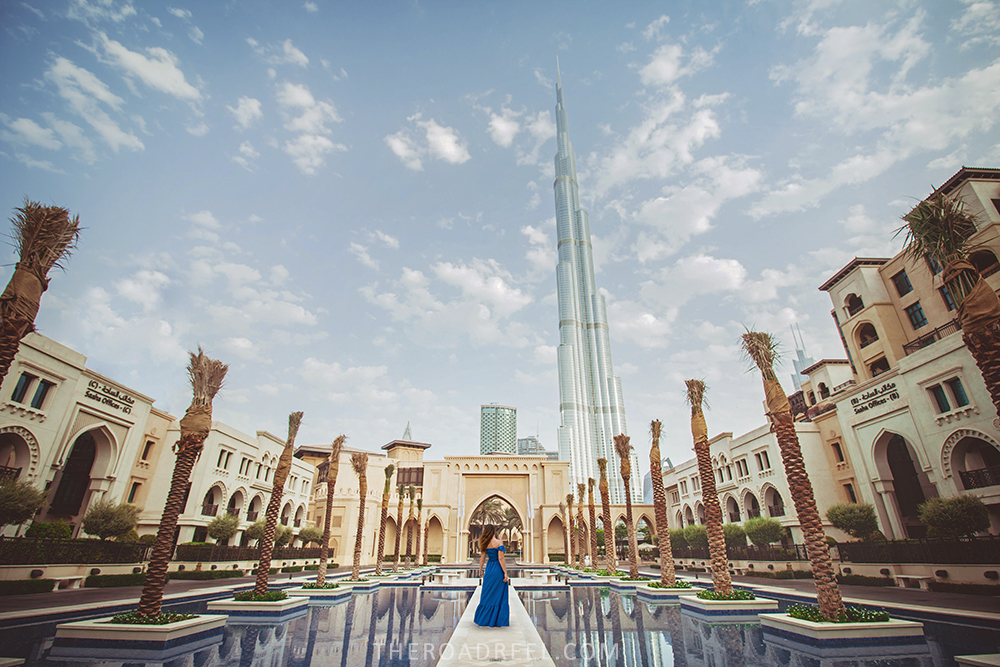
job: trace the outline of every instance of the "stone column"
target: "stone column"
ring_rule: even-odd
[[[882,528],[888,528],[891,535],[887,535],[887,539],[906,539],[906,533],[895,497],[894,487],[891,480],[874,480],[873,485],[877,493],[876,502],[876,508],[882,510],[878,513],[889,522],[887,527],[884,523]]]
[[[544,564],[548,562],[548,542],[547,527],[543,518],[541,530],[541,558],[539,562]]]

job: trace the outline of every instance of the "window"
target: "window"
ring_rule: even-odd
[[[256,474],[256,479],[260,479],[261,474],[262,466],[259,462],[257,465]]]
[[[762,451],[754,454],[759,471],[771,470],[771,467],[767,451]]]
[[[838,463],[846,461],[845,460],[840,442],[834,442],[831,444]]]
[[[855,294],[850,294],[845,303],[848,315],[850,318],[864,308],[863,300]]]
[[[217,468],[223,468],[227,452],[224,450],[220,451],[217,463]]]
[[[923,312],[919,301],[904,309],[914,329],[915,330],[927,325],[927,320]]]
[[[44,404],[45,399],[49,391],[54,386],[54,383],[46,380],[41,380],[36,390],[33,398],[31,402],[31,407],[35,409],[41,410]]]
[[[902,297],[912,291],[913,289],[905,270],[903,270],[891,277],[899,296]]]
[[[264,481],[267,482],[269,481],[271,470],[268,466],[268,468],[265,468],[264,475]]]
[[[942,385],[934,385],[928,389],[935,401],[938,414],[948,412],[952,409],[951,408],[946,394]]]
[[[881,357],[876,360],[869,366],[872,376],[875,377],[889,370],[889,363],[885,357]]]
[[[951,311],[955,310],[956,306],[954,302],[953,298],[948,289],[947,286],[943,286],[938,290],[948,310]]]
[[[928,254],[925,257],[926,262],[933,276],[939,274],[942,270],[942,266],[935,258]]]
[[[23,403],[29,388],[37,376],[27,373],[22,373],[18,381],[11,398],[13,402]]]
[[[846,492],[848,497],[852,503],[857,503],[857,497],[853,488],[853,484],[849,483],[844,485],[845,492]]]
[[[696,476],[691,478],[692,489],[696,492],[700,490],[700,481],[699,477]]]
[[[737,469],[737,476],[741,478],[749,476],[749,469],[747,463],[745,459],[740,459],[735,462]]]
[[[875,328],[871,323],[865,323],[858,329],[858,335],[860,342],[860,346],[862,349],[879,340],[879,337]]]
[[[679,483],[681,494],[683,495],[687,495],[688,491],[687,481],[682,481]]]
[[[819,390],[821,399],[827,399],[830,395],[830,391],[826,384],[821,382],[819,385]]]
[[[679,494],[675,491],[671,491],[670,493],[671,503],[674,504],[679,504]]]
[[[969,256],[969,260],[980,274],[981,277],[985,278],[990,276],[1000,270],[1000,265],[995,254],[987,248],[973,253]]]
[[[969,401],[963,386],[959,378],[953,378],[944,382],[950,388],[958,407],[963,407],[968,405]]]
[[[727,465],[725,469],[727,478],[727,481],[731,481],[733,479],[732,474],[732,467],[731,465]]]
[[[816,394],[812,391],[811,390],[808,394],[810,405],[815,405],[817,401],[815,395]]]
[[[128,503],[133,503],[138,491],[141,486],[141,482],[133,482],[128,495],[127,500]]]
[[[146,441],[141,457],[141,461],[147,461],[149,458],[155,443],[151,441]]]

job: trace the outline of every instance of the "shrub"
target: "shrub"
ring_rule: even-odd
[[[303,569],[307,571],[315,571],[319,569],[319,564],[314,564],[310,565],[303,566]],[[328,570],[336,569],[340,564],[333,562],[328,562]]]
[[[146,625],[164,625],[197,617],[197,614],[187,613],[162,612],[156,616],[150,616],[140,615],[137,611],[121,612],[113,616],[107,623],[123,624]]]
[[[704,548],[708,546],[707,530],[704,525],[693,524],[684,528],[684,537],[688,545],[693,548]]]
[[[263,538],[265,530],[265,519],[260,519],[252,524],[244,531],[244,535],[250,540],[258,542]]]
[[[754,545],[759,546],[765,546],[778,541],[784,536],[785,530],[783,526],[775,519],[766,517],[755,517],[747,520],[743,525],[745,531],[747,536]]]
[[[674,550],[690,546],[685,538],[683,527],[682,528],[670,529],[670,536],[671,546]]]
[[[565,553],[549,553],[548,556],[550,562],[556,563],[556,562],[560,563],[565,562]],[[385,559],[390,561],[394,560],[394,556],[390,556]]]
[[[278,573],[278,568],[273,567],[269,569],[269,575],[274,575]],[[257,568],[255,567],[253,571],[251,573],[252,577],[257,575]]]
[[[297,537],[306,545],[310,543],[314,543],[318,546],[322,546],[323,532],[324,532],[322,528],[311,526],[306,526],[301,529]]]
[[[145,534],[140,536],[138,540],[139,544],[152,545],[155,543],[157,535],[154,533],[150,534]]]
[[[836,578],[839,584],[850,585],[873,586],[896,586],[895,579],[888,577],[875,577],[856,574],[838,574]]]
[[[33,522],[25,533],[25,537],[32,538],[61,539],[70,539],[72,535],[72,530],[69,524],[59,520],[50,522]]]
[[[274,541],[274,547],[283,547],[289,544],[293,538],[293,531],[291,527],[278,525],[280,526],[276,526]]]
[[[134,528],[127,533],[114,537],[115,541],[125,543],[137,543],[139,539],[139,536],[136,530]]]
[[[865,503],[836,503],[827,509],[826,516],[833,526],[841,530],[856,539],[867,540],[878,528],[878,523],[873,505]]]
[[[428,563],[441,563],[442,559],[442,554],[428,554]]]
[[[237,578],[245,576],[244,571],[239,569],[233,570],[227,570],[220,569],[216,570],[191,570],[175,571],[170,573],[169,578],[179,580],[211,580],[229,578]]]
[[[957,537],[974,534],[990,528],[989,512],[980,497],[966,494],[947,498],[932,498],[921,505],[919,509],[919,520],[929,526],[928,537]]]
[[[673,588],[682,588],[687,589],[692,588],[692,585],[688,582],[677,579],[674,584]],[[646,585],[652,588],[672,588],[661,582],[657,581],[653,581]]]
[[[35,515],[44,503],[45,493],[30,483],[22,480],[5,480],[0,483],[0,530],[7,525],[20,525]]]
[[[717,593],[713,590],[700,590],[696,595],[698,598],[706,600],[714,600],[718,601],[725,600],[752,600],[756,599],[754,593],[748,590],[742,589],[733,589],[730,594],[721,594]]]
[[[295,573],[303,571],[303,566],[288,566],[284,567],[279,570],[283,573]]]
[[[745,530],[740,524],[734,523],[728,523],[723,526],[724,535],[727,548],[740,547],[745,547],[747,543],[747,539]]]
[[[240,592],[235,594],[234,598],[236,601],[263,602],[279,601],[287,599],[287,593],[282,590],[269,590],[261,594],[257,594],[254,590]]]
[[[875,610],[857,606],[845,606],[837,619],[831,619],[824,617],[817,605],[790,604],[787,613],[794,618],[814,622],[854,623],[861,622],[885,622],[890,620],[888,612],[881,610]]]
[[[238,533],[240,521],[239,517],[225,512],[213,518],[206,527],[209,536],[219,543],[227,541]]]
[[[52,591],[56,582],[54,579],[31,579],[27,580],[4,580],[0,581],[0,596],[42,593]]]
[[[940,592],[946,592],[976,595],[1000,596],[1000,584],[971,584],[929,581],[928,588],[933,591]]]
[[[308,582],[303,584],[302,588],[307,590],[312,589],[333,589],[338,588],[339,584],[332,582],[326,582],[322,584],[319,584],[315,582]]]
[[[84,580],[84,588],[104,588],[117,587],[136,586],[143,585],[145,577],[145,573],[131,574],[93,575],[89,576]]]
[[[89,534],[99,536],[102,540],[127,534],[135,528],[140,508],[127,503],[119,504],[107,499],[101,499],[90,506],[83,519],[82,524],[84,531]]]

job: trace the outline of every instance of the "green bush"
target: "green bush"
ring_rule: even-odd
[[[322,546],[322,541],[324,530],[318,527],[307,526],[300,529],[298,536],[305,546],[310,543],[314,543],[318,546]]]
[[[103,540],[128,534],[135,529],[140,508],[134,505],[125,503],[119,504],[107,499],[101,499],[91,505],[84,516],[82,523],[83,530],[88,534],[97,536]]]
[[[865,503],[836,503],[827,509],[826,516],[833,526],[841,530],[856,539],[867,540],[878,528],[878,523],[873,505]]]
[[[155,543],[157,537],[155,533],[145,534],[140,536],[138,540],[139,544],[152,545]]]
[[[234,569],[227,570],[219,569],[216,570],[191,570],[175,571],[170,573],[169,578],[179,580],[212,580],[228,578],[239,578],[245,576],[244,570]]]
[[[70,539],[72,535],[72,530],[69,524],[58,520],[50,522],[33,522],[25,533],[25,537],[32,538],[61,539]]]
[[[0,596],[42,593],[52,591],[56,582],[52,579],[32,579],[27,580],[6,580],[0,581]]]
[[[315,571],[319,569],[319,564],[315,564],[311,565],[306,565],[302,568],[307,571]],[[329,562],[327,566],[328,570],[336,569],[340,565],[334,562]]]
[[[240,592],[235,594],[234,599],[237,601],[260,602],[279,601],[287,599],[288,595],[284,590],[269,590],[261,594],[257,594],[254,590]]]
[[[239,517],[225,512],[214,517],[208,524],[206,528],[208,535],[218,543],[226,542],[231,538],[236,535],[239,529],[240,521]]]
[[[561,563],[565,562],[565,553],[548,553],[549,562],[556,563]],[[391,558],[388,560],[392,560]]]
[[[819,607],[814,605],[792,604],[788,607],[787,613],[794,618],[815,622],[855,623],[860,622],[886,622],[890,620],[888,612],[881,610],[875,610],[857,606],[845,606],[837,619],[826,618],[820,611]]]
[[[109,623],[137,625],[164,625],[197,617],[199,615],[192,613],[185,613],[163,612],[156,616],[147,616],[139,614],[136,610],[124,612],[115,615],[110,619]]]
[[[6,479],[0,482],[0,529],[8,525],[20,525],[35,515],[45,502],[45,492],[27,481]]]
[[[134,528],[124,534],[119,535],[114,538],[115,541],[125,543],[139,543],[139,536],[137,530]]]
[[[674,584],[672,588],[678,588],[690,589],[693,586],[688,582],[677,579]],[[671,588],[665,584],[659,581],[653,581],[646,585],[652,588]]]
[[[747,543],[747,539],[745,530],[740,524],[734,523],[728,523],[723,526],[725,541],[727,548],[740,547],[745,547]]]
[[[838,574],[836,578],[839,584],[850,585],[873,586],[895,586],[896,584],[894,579],[890,577],[875,577],[856,574]]]
[[[675,550],[690,546],[685,538],[683,528],[676,528],[669,531],[672,550]]]
[[[733,589],[731,594],[721,594],[717,593],[713,590],[700,590],[696,595],[699,599],[719,601],[726,600],[752,600],[756,599],[753,592],[743,589]]]
[[[989,512],[981,499],[973,495],[961,495],[947,498],[932,498],[919,506],[919,519],[928,526],[928,537],[953,538],[970,535],[990,528]]]
[[[274,547],[283,547],[288,545],[293,538],[293,531],[291,527],[278,525],[280,526],[276,526],[274,540]]]
[[[339,587],[339,584],[332,582],[326,582],[322,584],[319,584],[315,582],[309,582],[302,585],[302,588],[307,590],[314,589],[335,589]]]
[[[279,570],[283,573],[297,573],[303,571],[303,566],[288,566],[284,567]]]
[[[141,572],[137,574],[130,574],[92,575],[87,577],[84,581],[84,588],[106,588],[115,587],[138,586],[144,584],[145,574]]]
[[[274,575],[278,573],[278,568],[270,568],[269,571],[269,575]],[[251,573],[251,576],[255,576],[256,578],[257,572],[257,568],[254,568]]]
[[[704,525],[692,524],[684,528],[684,537],[688,545],[693,548],[704,548],[708,546],[707,530]]]
[[[775,519],[764,516],[751,518],[744,522],[743,526],[747,536],[754,545],[759,546],[766,546],[774,542],[780,541],[785,533],[784,527]]]
[[[428,563],[442,563],[442,554],[428,554]]]
[[[977,595],[996,596],[1000,596],[1000,584],[969,584],[945,582],[933,581],[928,581],[928,588],[933,591]]]

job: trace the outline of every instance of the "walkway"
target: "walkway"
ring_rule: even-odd
[[[506,627],[480,627],[474,623],[475,610],[478,605],[482,587],[477,587],[450,640],[443,650],[437,667],[481,666],[501,664],[522,667],[556,667],[521,601],[513,585],[508,587],[510,611],[510,625]]]

